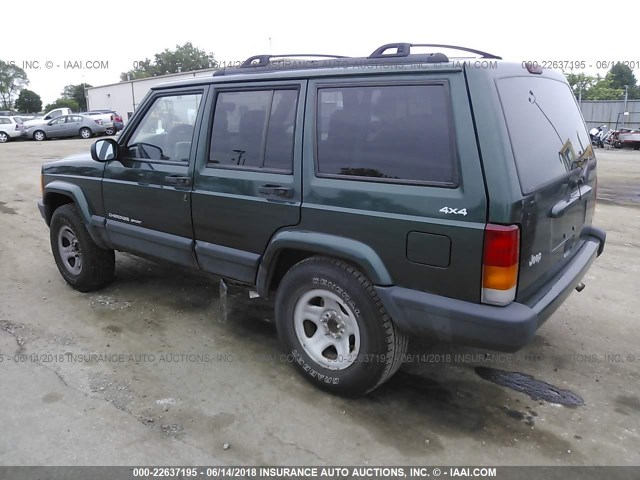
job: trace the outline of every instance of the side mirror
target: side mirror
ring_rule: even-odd
[[[107,138],[98,140],[91,145],[91,156],[94,161],[104,162],[117,159],[119,146],[115,140]]]

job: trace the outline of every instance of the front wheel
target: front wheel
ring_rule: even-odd
[[[46,139],[46,135],[44,132],[44,131],[39,130],[35,132],[34,131],[33,138],[37,141],[42,141]]]
[[[67,204],[56,209],[52,217],[50,225],[50,239],[52,251],[59,271],[67,283],[77,290],[84,292],[95,290],[105,285],[111,281],[114,275],[115,265],[115,258],[114,251],[101,248],[95,244],[88,232],[74,204]]]
[[[360,272],[349,264],[336,259],[318,256],[303,260],[287,272],[278,289],[275,310],[278,333],[288,358],[304,377],[314,385],[335,394],[350,396],[364,395],[388,380],[401,365],[407,346],[407,338],[392,322],[369,280]]]
[[[91,138],[92,134],[92,132],[89,128],[85,127],[80,129],[80,135],[83,139],[87,139]]]
[[[110,127],[106,129],[105,134],[105,135],[110,136],[116,135],[115,134],[116,132],[115,127]]]

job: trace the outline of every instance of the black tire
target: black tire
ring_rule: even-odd
[[[315,256],[301,261],[288,271],[279,286],[276,297],[275,313],[278,335],[288,357],[304,378],[316,386],[331,393],[350,397],[364,395],[387,381],[401,366],[407,347],[407,336],[395,326],[374,290],[372,283],[360,272],[352,266],[342,261],[327,257]],[[300,340],[296,312],[306,303],[305,298],[312,298],[310,307],[322,312],[317,318],[326,319],[327,311],[333,312],[322,299],[325,294],[340,299],[338,317],[343,328],[346,323],[341,319],[348,317],[355,321],[358,328],[359,348],[350,353],[351,363],[338,369],[327,368],[325,359],[317,356],[322,347],[316,347],[315,353],[309,345],[303,345]],[[320,330],[319,334],[323,343],[332,341],[329,330]],[[304,324],[311,323],[311,331],[305,334],[308,340],[315,338],[314,321],[303,320]],[[321,355],[335,355],[328,347]],[[347,340],[351,349],[352,335]],[[344,328],[338,334],[342,336]],[[317,360],[309,355],[316,355]]]
[[[52,251],[58,268],[65,281],[76,290],[87,292],[101,288],[110,282],[114,277],[115,265],[115,255],[113,250],[100,248],[94,242],[90,236],[75,205],[71,204],[66,204],[55,210],[50,223],[50,239]],[[65,246],[68,251],[79,253],[72,262],[63,258]],[[71,236],[75,237],[75,242],[68,241]],[[75,266],[78,271],[74,271]]]
[[[79,130],[79,135],[84,139],[89,139],[93,135],[92,130],[87,127],[84,127]]]
[[[107,128],[104,135],[111,136],[115,135],[115,127],[109,127],[111,128]]]
[[[46,133],[44,131],[40,130],[36,130],[33,134],[33,138],[37,141],[42,141],[47,139]]]
[[[7,143],[10,139],[9,135],[8,134],[4,132],[0,132],[0,143]]]

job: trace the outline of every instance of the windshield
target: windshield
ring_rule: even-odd
[[[498,79],[498,90],[507,125],[522,191],[526,194],[564,175],[569,171],[582,165],[584,160],[592,156],[592,149],[583,119],[572,92],[566,83],[542,77],[527,76]]]

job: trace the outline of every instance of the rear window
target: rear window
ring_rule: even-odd
[[[527,194],[567,173],[572,167],[572,163],[591,146],[583,119],[572,92],[566,83],[542,77],[527,76],[504,78],[497,81],[498,90],[508,130],[522,191]]]
[[[411,182],[419,182],[442,186],[454,186],[457,182],[451,117],[449,106],[449,98],[445,84],[433,84],[423,85],[363,86],[328,87],[319,89],[318,96],[317,147],[317,168],[319,174],[342,177],[364,177],[368,180]]]

